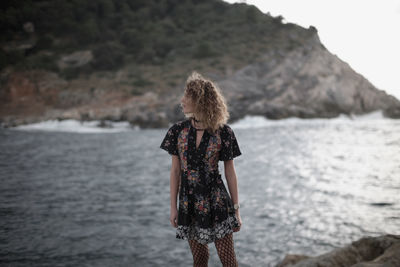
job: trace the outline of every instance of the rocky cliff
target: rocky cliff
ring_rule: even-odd
[[[304,118],[323,117],[329,118],[336,117],[341,113],[350,115],[367,113],[378,109],[383,110],[385,116],[393,118],[400,118],[400,102],[394,97],[376,88],[365,78],[360,74],[351,69],[349,65],[330,53],[320,42],[317,33],[305,45],[296,49],[278,59],[274,53],[264,55],[259,62],[249,65],[219,82],[231,102],[233,118],[239,118],[246,114],[263,115],[271,119],[278,119],[293,116]]]
[[[204,74],[217,82],[228,101],[232,121],[242,118],[247,114],[262,115],[274,120],[294,116],[302,118],[324,117],[329,118],[335,117],[342,113],[350,115],[367,113],[379,109],[383,110],[386,117],[400,118],[400,102],[395,98],[376,88],[360,74],[351,69],[349,65],[330,53],[320,42],[316,32],[314,37],[302,46],[286,54],[278,50],[260,56],[255,62],[237,70],[220,74],[204,72]],[[180,89],[165,93],[151,92],[136,96],[128,95],[124,87],[129,87],[118,82],[118,74],[110,77],[92,77],[88,79],[79,79],[68,81],[54,73],[46,71],[3,73],[5,82],[1,97],[3,103],[0,112],[2,124],[4,127],[50,119],[107,120],[119,121],[125,120],[142,127],[166,127],[168,123],[184,118],[179,108]]]
[[[79,25],[65,12],[65,19],[75,23],[68,36],[61,34],[58,28],[63,26],[55,12],[48,18],[54,21],[54,27],[42,16],[36,17],[34,12],[27,12],[35,23],[25,22],[22,33],[15,30],[14,20],[10,19],[7,37],[2,39],[0,58],[12,60],[4,63],[0,75],[0,125],[6,127],[52,119],[104,120],[127,121],[142,128],[155,127],[166,127],[171,122],[183,119],[179,104],[186,78],[194,69],[217,82],[227,99],[232,122],[248,114],[265,116],[271,119],[279,119],[294,116],[302,118],[326,117],[331,118],[342,114],[361,114],[381,109],[386,117],[400,118],[400,101],[376,88],[360,74],[351,69],[349,65],[330,53],[321,43],[316,29],[310,25],[309,30],[291,23],[282,23],[282,16],[274,17],[260,12],[257,8],[242,3],[232,5],[219,1],[186,1],[184,6],[180,1],[172,1],[161,10],[155,2],[149,1],[129,7],[131,16],[123,15],[129,5],[123,8],[118,1],[107,0],[110,12],[105,18],[101,8],[94,11],[88,7],[86,11],[97,23],[90,26],[101,25],[109,35],[96,35],[79,45],[71,41],[82,35]],[[139,28],[127,35],[117,36],[118,31],[101,21],[115,22],[113,16],[125,21],[124,26],[131,25],[138,17],[143,23]],[[194,23],[189,15],[183,12],[187,10],[209,22],[209,26],[200,24],[189,27],[186,22]],[[132,49],[131,43],[124,43],[129,35],[131,41],[143,36],[143,50]],[[147,51],[148,47],[169,51],[157,56]],[[42,5],[33,5],[20,10],[43,9]],[[55,10],[53,1],[44,1],[49,10]],[[121,38],[121,43],[108,40],[112,35]],[[66,10],[76,11],[75,6],[66,5]],[[99,44],[96,38],[104,38],[105,45]],[[158,31],[143,31],[140,27],[147,27]],[[19,64],[12,64],[13,55]],[[24,21],[22,12],[18,19]],[[155,34],[165,31],[165,36]],[[206,42],[198,46],[199,40]],[[16,9],[10,8],[11,15]],[[147,62],[141,57],[150,58]]]

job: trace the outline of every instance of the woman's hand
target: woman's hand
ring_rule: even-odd
[[[242,224],[242,222],[239,210],[235,210],[235,215],[239,223],[239,227],[237,227],[233,228],[233,231],[236,232],[240,231],[240,230]]]
[[[177,228],[178,215],[177,208],[172,208],[170,214],[170,222],[173,227]]]

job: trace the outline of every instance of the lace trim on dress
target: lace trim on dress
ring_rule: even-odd
[[[214,229],[210,228],[201,228],[195,225],[188,226],[178,225],[176,232],[176,238],[183,239],[193,239],[197,241],[202,244],[205,244],[213,242],[217,239],[223,238],[226,235],[233,232],[233,228],[240,226],[235,216],[229,216],[228,218],[220,223],[215,225]]]

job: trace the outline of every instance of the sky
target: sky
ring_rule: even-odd
[[[249,5],[254,5],[265,14],[269,12],[273,17],[280,15],[284,18],[283,23],[294,23],[307,29],[311,25],[317,28],[320,41],[331,53],[336,55],[351,66],[353,70],[360,74],[368,80],[378,89],[383,90],[400,100],[400,0],[324,0],[255,0],[239,1],[225,0],[229,3],[245,2]]]

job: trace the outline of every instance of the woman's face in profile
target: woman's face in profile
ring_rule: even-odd
[[[185,92],[182,98],[181,99],[181,105],[183,109],[184,114],[185,113],[188,113],[193,112],[193,106],[191,98],[188,96],[186,92]]]

